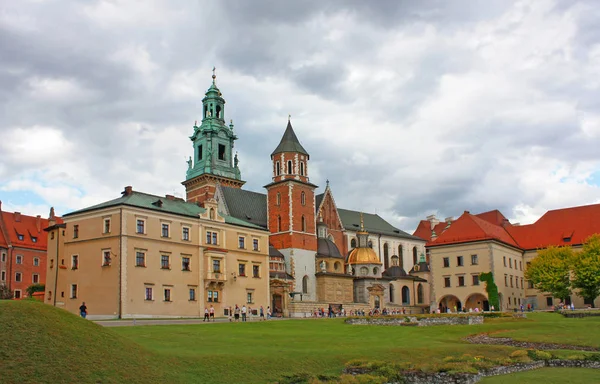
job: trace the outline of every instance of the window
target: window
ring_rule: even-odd
[[[213,245],[217,245],[218,244],[217,237],[217,232],[213,232],[212,235],[212,243]]]
[[[531,263],[529,262],[527,262],[526,265],[527,269],[529,267]]]
[[[104,233],[110,233],[111,229],[111,220],[107,218],[108,219],[104,219]]]
[[[74,225],[73,228],[73,238],[75,239],[79,237],[79,225]]]
[[[212,291],[208,290],[207,293],[208,299],[207,297],[208,302],[218,302],[218,291]]]
[[[253,265],[253,277],[258,278],[261,276],[259,274],[260,270],[260,266],[258,265]]]
[[[191,240],[190,239],[189,236],[190,228],[187,227],[183,227],[182,230],[182,240],[187,241]]]
[[[280,162],[278,160],[276,163],[276,176],[279,176],[281,172]]]
[[[478,286],[479,284],[479,275],[473,275],[472,278],[472,285],[474,286]]]
[[[521,288],[524,288],[524,285],[523,280],[524,282],[523,278],[520,278],[521,282]]]
[[[356,248],[357,244],[356,240],[354,237],[352,240],[351,238],[351,242],[350,244],[351,248]]]
[[[259,251],[259,240],[257,239],[253,239],[253,250],[255,251]]]
[[[37,243],[37,237],[31,236],[31,239],[33,243]]]
[[[302,161],[300,164],[300,175],[303,176],[304,176],[305,171],[304,168],[304,164]]]
[[[464,276],[459,276],[458,279],[458,286],[465,286],[465,281]]]
[[[463,256],[457,256],[457,266],[463,266],[464,264],[463,260]]]
[[[105,250],[101,253],[103,254],[102,266],[110,266],[111,262],[111,254],[110,250]]]
[[[529,289],[533,289],[534,287],[534,285],[532,281],[530,280],[528,280],[528,287]]]
[[[239,266],[238,271],[238,275],[241,276],[246,276],[245,271],[245,267],[246,265],[242,263],[240,263]]]
[[[16,264],[22,264],[23,262],[23,256],[21,255],[16,255]]]
[[[240,236],[238,238],[238,245],[240,249],[245,249],[245,238],[246,237]]]
[[[513,269],[512,268],[512,260],[513,259],[509,258],[509,268]]]
[[[278,207],[281,203],[281,194],[278,192],[276,196],[276,204]]]
[[[553,305],[553,298],[551,297],[547,297],[546,300],[547,306],[549,307]]]
[[[504,278],[505,287],[508,287],[508,274],[507,276],[505,273]]]
[[[519,279],[517,276],[515,279],[515,287],[518,288],[519,288]]]
[[[38,284],[39,282],[39,274],[33,274],[32,277],[32,283],[34,284]]]
[[[417,300],[419,304],[422,304],[424,300],[423,288],[422,284],[418,284],[417,289]]]
[[[292,168],[292,161],[288,161],[287,164],[287,172],[288,174],[292,174],[293,173]]]
[[[202,160],[203,156],[203,146],[200,144],[198,147],[198,160]]]
[[[519,270],[523,271],[522,270],[522,261],[519,261]]]
[[[171,289],[169,288],[165,288],[164,291],[164,301],[169,302],[171,301]]]
[[[248,291],[247,294],[247,302],[248,304],[252,304],[253,302],[253,292]]]
[[[215,220],[215,212],[214,208],[210,208],[209,215],[210,220]]]
[[[373,244],[372,241],[368,241],[368,246],[369,248],[373,248]]]
[[[145,261],[145,253],[140,251],[137,251],[136,254],[136,266],[139,267],[144,267],[146,266]]]
[[[6,262],[6,253],[2,253],[1,257],[1,261],[4,262]]]
[[[218,159],[223,161],[226,160],[226,149],[225,145],[221,144],[218,144]]]
[[[163,223],[162,224],[161,228],[162,226],[161,236],[167,238],[169,237],[169,224]]]
[[[0,281],[6,281],[6,273],[5,271],[1,271],[0,277]]]
[[[140,234],[144,234],[145,232],[145,221],[141,219],[137,219],[136,230],[137,233]]]
[[[449,262],[449,258],[448,257],[444,257],[443,260],[443,264],[445,268],[448,268],[450,266]]]
[[[507,266],[506,257],[506,256],[503,257],[503,262],[505,268]]]
[[[307,229],[306,224],[306,220],[304,214],[301,219],[301,228],[303,232],[306,232]]]
[[[194,288],[189,288],[189,300],[192,301],[196,301],[196,289]]]
[[[77,284],[71,284],[70,293],[70,298],[73,299],[77,298]]]
[[[161,269],[170,269],[169,255],[161,255]]]
[[[478,265],[478,255],[471,255],[471,265]]]
[[[411,304],[410,303],[410,292],[408,287],[404,286],[401,291],[402,299],[402,304],[407,305]]]
[[[282,228],[281,216],[278,216],[277,219],[277,231],[280,232],[281,232]]]
[[[305,192],[302,192],[301,195],[301,203],[303,206],[306,205],[306,197]]]
[[[451,281],[450,277],[444,277],[444,287],[450,287],[451,285]]]
[[[220,264],[221,264],[219,259],[213,259],[213,272],[216,273],[220,273]]]
[[[513,287],[513,277],[511,274],[510,279],[510,286]]]
[[[15,290],[14,293],[14,298],[16,299],[20,299],[21,297],[21,290]]]
[[[22,273],[18,272],[16,272],[15,275],[15,281],[17,282],[21,282],[22,280]]]
[[[35,266],[39,266],[39,258],[35,257],[33,259],[33,265]]]
[[[18,240],[23,241],[24,239],[24,235],[20,234],[16,234],[18,235]]]
[[[153,288],[151,287],[146,287],[145,290],[145,300],[150,301],[154,300],[153,299]]]
[[[71,269],[74,270],[78,269],[78,255],[72,255],[71,260]]]
[[[182,257],[182,270],[185,271],[190,271],[190,258],[188,257]]]
[[[305,275],[302,280],[302,292],[305,294],[309,293],[308,292],[308,276]]]

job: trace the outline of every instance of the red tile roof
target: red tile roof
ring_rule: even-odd
[[[16,247],[21,247],[42,250],[47,250],[47,234],[43,229],[49,226],[48,219],[24,215],[17,212],[14,213],[1,211],[2,218],[8,238],[11,244]],[[58,223],[63,221],[57,218]]]
[[[551,245],[559,246],[564,245],[577,245],[581,244],[590,236],[595,233],[600,233],[600,204],[589,205],[548,211],[538,220],[534,223],[529,225],[515,226],[506,227],[507,231],[511,234],[523,249],[532,249],[545,248]],[[564,241],[569,237],[571,241]]]
[[[506,224],[510,224],[507,218],[498,210],[494,210],[486,212],[475,215],[475,216],[496,225],[501,226],[505,225]]]
[[[421,220],[418,225],[413,235],[419,237],[428,241],[431,240],[432,235],[431,224],[428,220]],[[438,236],[445,231],[448,226],[447,222],[443,221],[435,225],[433,229],[435,232],[436,236]]]
[[[467,211],[451,224],[448,228],[436,238],[427,243],[427,246],[432,246],[452,244],[475,241],[486,240],[497,240],[512,246],[517,247],[519,246],[503,227],[494,224],[481,218],[471,214]]]

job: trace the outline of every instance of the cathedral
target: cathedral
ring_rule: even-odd
[[[200,205],[217,204],[219,214],[248,222],[269,232],[270,305],[274,313],[284,316],[301,317],[309,316],[315,308],[331,307],[335,310],[401,308],[414,312],[428,311],[430,307],[429,262],[425,255],[425,240],[398,229],[377,215],[337,207],[329,181],[322,193],[317,193],[318,186],[310,181],[310,154],[300,143],[289,118],[280,142],[270,155],[272,163],[271,182],[265,186],[265,193],[244,190],[237,157],[233,150],[236,137],[232,122],[227,126],[225,114],[225,101],[213,75],[213,80],[202,101],[202,119],[200,125],[195,124],[190,138],[193,144],[194,156],[189,158],[186,179],[182,184],[186,187],[186,202]]]

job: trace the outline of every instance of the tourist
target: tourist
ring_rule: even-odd
[[[570,307],[573,312],[575,309],[575,307],[573,303],[571,303]]]
[[[259,313],[259,321],[264,321],[264,319],[265,321],[264,310],[263,306],[260,306]]]
[[[215,319],[215,310],[212,304],[210,307],[210,317],[213,321],[214,323]]]
[[[247,309],[245,305],[243,305],[241,310],[242,318],[242,322],[246,322],[247,320]]]
[[[209,316],[209,312],[208,308],[205,308],[204,315],[204,317],[203,322],[210,321]]]
[[[490,310],[492,312],[494,312],[495,308],[494,305],[491,305]]]
[[[233,311],[231,306],[229,306],[228,311],[228,316],[229,322],[232,322],[232,319]]]
[[[87,316],[87,305],[86,307],[85,302],[82,302],[82,304],[79,308],[80,312],[80,316],[85,319]]]
[[[523,312],[524,312],[524,307],[522,303],[520,306],[520,311]]]
[[[240,309],[238,305],[237,304],[235,305],[234,316],[235,322],[239,322],[240,314]]]
[[[267,309],[267,319],[270,320],[272,315],[270,308],[270,306],[268,306]]]

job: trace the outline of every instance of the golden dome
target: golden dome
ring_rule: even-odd
[[[377,264],[381,265],[382,264],[379,259],[374,250],[369,247],[365,248],[356,248],[351,251],[348,257],[347,264]]]

